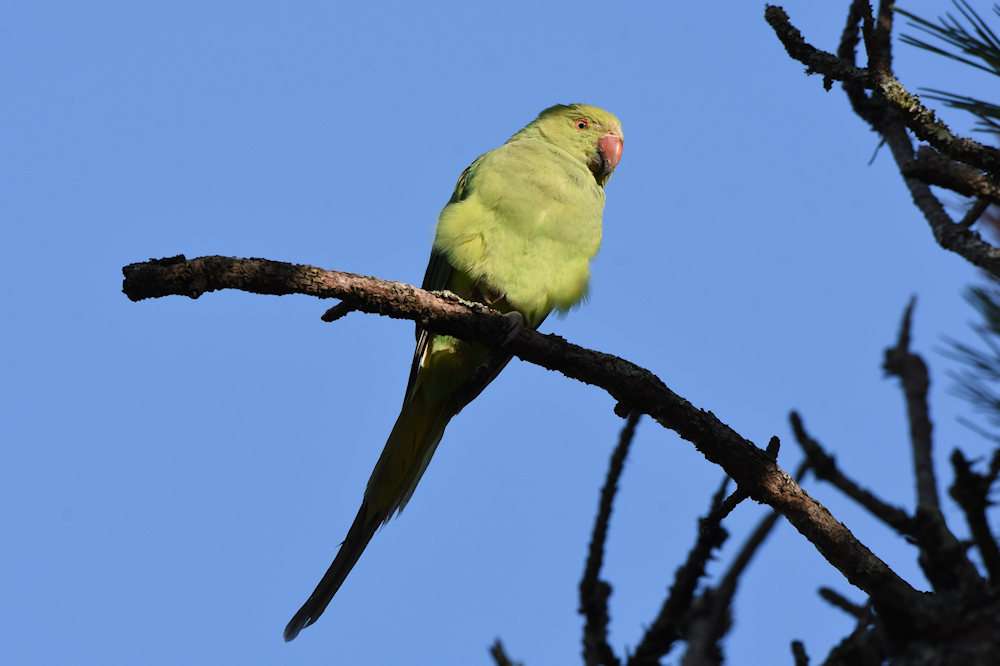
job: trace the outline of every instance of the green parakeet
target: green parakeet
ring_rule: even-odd
[[[623,142],[621,124],[613,114],[592,105],[553,105],[499,147],[478,157],[461,175],[452,196],[440,214],[430,259],[422,285],[425,290],[448,290],[465,299],[481,302],[510,315],[520,324],[537,328],[552,310],[565,311],[584,298],[588,287],[589,263],[599,248],[605,195],[604,188],[621,157]],[[369,481],[359,510],[335,558],[313,593],[288,624],[283,635],[288,641],[320,617],[378,528],[406,505],[426,468],[451,418],[476,397],[510,360],[510,353],[428,331],[417,325],[416,347],[402,408]]]

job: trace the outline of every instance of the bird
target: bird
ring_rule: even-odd
[[[617,116],[597,106],[576,103],[551,105],[499,147],[480,155],[461,173],[451,197],[440,213],[422,289],[448,291],[464,299],[481,303],[510,317],[512,336],[525,327],[536,329],[552,311],[566,312],[587,297],[591,261],[600,246],[606,185],[621,160],[624,136]],[[404,508],[425,471],[451,419],[472,400],[498,375],[511,358],[509,351],[433,332],[417,323],[415,351],[401,409],[368,482],[361,505],[333,561],[311,595],[286,626],[283,637],[289,642],[321,616],[380,526]]]

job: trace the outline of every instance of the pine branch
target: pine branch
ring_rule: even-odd
[[[974,308],[980,319],[972,326],[980,341],[979,346],[948,339],[949,346],[946,353],[960,364],[960,369],[951,373],[955,386],[955,392],[975,409],[984,414],[992,425],[1000,427],[1000,377],[1000,281],[994,279],[988,284],[969,288],[965,295],[966,300]]]
[[[916,205],[927,221],[938,244],[995,276],[1000,277],[1000,250],[986,242],[974,231],[955,222],[925,182],[905,173],[914,161],[914,150],[907,128],[952,160],[963,163],[967,167],[1000,175],[1000,151],[963,137],[957,136],[896,79],[891,72],[891,11],[887,10],[891,3],[883,2],[876,21],[867,2],[852,2],[848,25],[841,39],[840,55],[834,55],[817,49],[808,43],[781,7],[767,6],[764,16],[790,56],[807,65],[807,74],[823,73],[825,86],[833,80],[842,80],[854,111],[880,134],[889,148]],[[854,62],[857,40],[850,35],[851,21],[867,24],[865,44],[870,68],[858,68]],[[869,97],[862,93],[866,89],[874,92]],[[862,26],[854,24],[855,35]]]
[[[953,4],[968,25],[951,13],[947,13],[935,22],[923,18],[901,8],[895,11],[909,20],[909,25],[940,43],[929,42],[913,35],[905,34],[901,35],[901,42],[954,60],[992,74],[1000,75],[1000,41],[994,32],[966,0],[953,0]]]

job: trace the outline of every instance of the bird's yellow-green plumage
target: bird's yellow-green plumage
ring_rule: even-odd
[[[566,311],[586,296],[589,279],[589,263],[600,245],[605,186],[620,157],[623,135],[618,118],[601,108],[582,104],[551,106],[501,146],[477,158],[462,174],[451,198],[440,215],[423,289],[448,291],[505,312],[517,312],[527,326],[538,327],[552,310]],[[361,507],[335,559],[312,595],[285,628],[286,641],[319,618],[379,526],[405,506],[439,443],[447,423],[497,375],[511,358],[507,352],[433,333],[418,327],[416,349],[401,411],[369,481]]]

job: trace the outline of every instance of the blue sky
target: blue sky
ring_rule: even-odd
[[[319,322],[327,303],[233,293],[132,304],[120,293],[121,265],[155,256],[216,254],[271,257],[419,283],[438,213],[462,168],[554,102],[588,101],[617,112],[627,134],[623,161],[608,190],[603,248],[594,265],[590,302],[544,329],[650,367],[673,388],[759,443],[782,435],[786,468],[798,461],[785,416],[794,407],[849,471],[891,500],[911,507],[913,494],[901,394],[878,368],[909,294],[919,294],[914,343],[933,365],[932,397],[941,475],[952,445],[980,454],[986,445],[955,422],[967,408],[949,393],[942,336],[965,337],[971,314],[959,294],[977,276],[962,260],[937,248],[885,151],[866,167],[877,140],[850,112],[839,90],[828,94],[783,53],[752,1],[706,12],[695,3],[63,2],[10,3],[0,24],[0,211],[6,248],[0,270],[6,323],[2,348],[0,503],[6,546],[0,553],[4,663],[487,664],[486,647],[497,635],[528,665],[578,663],[580,626],[575,593],[606,461],[621,423],[604,393],[518,361],[454,422],[407,511],[380,532],[322,620],[288,645],[281,628],[321,576],[355,513],[365,482],[397,412],[412,351],[412,326],[356,313],[331,326]],[[687,550],[721,472],[673,434],[644,421],[626,469],[607,547],[614,646],[635,645]],[[799,638],[817,658],[850,629],[850,621],[816,598],[819,584],[862,598],[788,525],[781,525],[743,580],[726,649],[736,664],[786,663],[789,639]],[[900,574],[923,586],[911,549],[825,486],[807,486]],[[901,46],[896,68],[906,83],[982,93],[992,80]],[[847,4],[794,1],[785,6],[810,40],[833,48]],[[727,522],[734,536],[710,571],[715,575],[765,508],[744,503]],[[934,14],[942,4],[911,1],[905,7]]]

